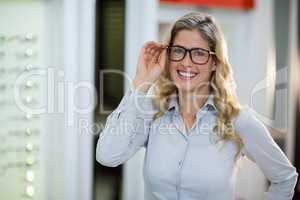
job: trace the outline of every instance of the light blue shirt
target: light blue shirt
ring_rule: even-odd
[[[215,124],[217,110],[214,104],[212,95],[209,96],[206,102],[197,113],[195,122],[191,130],[187,131],[179,111],[178,100],[174,97],[170,97],[167,111],[159,118],[152,120],[157,110],[150,95],[140,91],[128,89],[125,94],[119,106],[109,115],[104,129],[101,133],[97,144],[96,155],[96,160],[104,166],[115,167],[130,159],[142,146],[146,148],[143,172],[145,184],[145,200],[234,200],[237,163],[234,159],[236,148],[234,141],[215,143],[218,137],[212,130]],[[246,156],[258,165],[271,184],[265,195],[267,200],[290,200],[293,196],[298,174],[278,145],[273,140],[264,124],[254,115],[254,111],[247,106],[243,106],[239,115],[233,122],[235,129],[240,135],[244,144],[239,157]]]

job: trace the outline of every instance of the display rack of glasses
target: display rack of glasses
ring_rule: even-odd
[[[0,1],[0,91],[1,95],[0,102],[0,171],[0,199],[7,200],[41,200],[45,199],[45,193],[43,187],[45,181],[43,159],[44,147],[42,141],[43,132],[41,116],[30,111],[43,105],[42,93],[44,85],[42,77],[31,75],[36,71],[45,67],[44,58],[45,47],[44,24],[49,21],[45,17],[45,1],[28,1],[10,0],[8,1]]]
[[[0,108],[1,112],[0,119],[1,123],[0,130],[0,186],[0,199],[39,199],[37,188],[39,187],[40,175],[40,133],[40,121],[39,116],[31,113],[29,109],[39,107],[41,94],[40,77],[34,77],[29,75],[34,70],[38,69],[39,59],[39,39],[38,34],[29,32],[27,33],[10,34],[8,33],[0,33],[0,93],[1,91]],[[21,84],[16,84],[21,77],[27,77],[19,82]],[[27,109],[25,110],[18,105],[24,105]]]
[[[76,86],[83,80],[93,82],[93,44],[94,24],[93,7],[95,2],[89,0],[83,3],[79,1],[69,2],[57,0],[46,1],[42,0],[5,0],[0,2],[0,112],[0,200],[24,200],[31,199],[35,200],[56,199],[91,199],[92,153],[90,149],[92,137],[88,134],[77,134],[77,125],[79,125],[79,114],[73,110],[73,106],[67,107],[71,96],[71,86]],[[76,92],[74,87],[74,109],[76,104],[88,105],[91,103],[81,97],[82,90]],[[80,115],[84,121],[87,117],[91,122],[92,112],[86,117]],[[15,95],[17,83],[21,83],[17,89],[20,95]],[[32,73],[40,75],[25,76]],[[24,74],[25,78],[19,81]],[[39,115],[35,112],[40,109]],[[34,112],[28,112],[32,108]]]

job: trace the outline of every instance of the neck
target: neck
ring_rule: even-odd
[[[197,111],[204,105],[207,100],[208,96],[210,93],[209,88],[207,87],[203,88],[200,89],[202,90],[188,91],[179,91],[178,96],[179,94],[179,100],[180,110],[181,114],[185,117],[195,118],[196,116]]]

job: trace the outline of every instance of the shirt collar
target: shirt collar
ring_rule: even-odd
[[[168,99],[168,110],[170,110],[174,108],[175,108],[176,111],[179,111],[178,96],[176,93],[171,95],[170,95]],[[208,98],[203,107],[204,108],[208,107],[209,110],[217,111],[217,109],[214,103],[213,98],[213,94],[209,94],[208,97]]]

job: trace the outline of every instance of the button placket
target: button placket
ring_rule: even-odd
[[[183,157],[179,160],[178,165],[178,175],[176,189],[177,191],[178,197],[180,200],[180,188],[181,182],[182,170],[185,158],[186,158],[187,153],[189,145],[188,141],[185,140],[185,146]]]
[[[182,160],[180,160],[178,164],[181,169],[182,164]]]
[[[210,111],[207,108],[202,111],[198,113],[197,112],[197,117],[196,122],[192,128],[191,131],[190,135],[192,135],[196,134],[196,131],[198,135],[200,130],[202,135],[202,133],[201,129],[203,128],[203,123],[207,123],[208,120],[206,120],[210,117],[209,114]],[[204,119],[205,118],[207,119]]]
[[[172,118],[172,122],[176,128],[184,138],[185,140],[186,142],[187,140],[187,136],[185,132],[185,129],[183,121],[180,115],[181,114],[175,113],[173,113]]]

